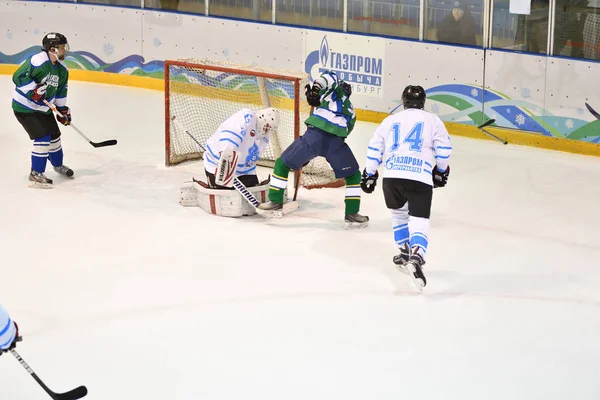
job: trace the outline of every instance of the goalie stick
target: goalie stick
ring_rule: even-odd
[[[499,141],[505,145],[509,144],[508,143],[507,141],[502,139],[487,131],[484,128],[492,124],[497,120],[494,119],[490,119],[484,123],[483,124],[478,126],[477,128],[494,139]]]
[[[257,209],[260,203],[256,198],[237,177],[233,181],[233,187],[241,194],[244,199],[256,209]],[[171,116],[171,120],[178,128],[180,130],[186,133],[197,145],[203,152],[206,152],[206,148],[186,129],[182,125],[177,119],[175,115]],[[294,211],[298,208],[298,204],[295,200],[291,202],[284,203],[283,207],[282,214],[286,214]]]
[[[85,397],[87,394],[87,388],[84,386],[80,386],[70,391],[63,393],[56,393],[49,389],[30,367],[14,349],[10,350],[12,354],[27,371],[52,399],[57,400],[76,400]]]
[[[96,148],[101,147],[112,146],[117,144],[117,140],[113,139],[100,142],[93,142],[81,131],[72,123],[68,124],[81,136],[89,143]],[[51,103],[44,99],[44,103],[56,114],[61,114],[57,109],[55,105]]]

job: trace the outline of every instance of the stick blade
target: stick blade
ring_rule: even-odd
[[[108,140],[101,142],[90,142],[95,148],[102,147],[112,146],[117,144],[117,140],[113,139],[112,140]]]
[[[489,119],[489,120],[482,124],[477,127],[478,129],[482,129],[496,122],[496,120],[494,119]]]
[[[88,392],[86,387],[84,386],[80,386],[70,391],[60,394],[55,394],[57,395],[52,397],[56,400],[76,400],[82,398],[86,396]]]

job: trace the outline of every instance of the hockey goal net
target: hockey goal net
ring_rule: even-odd
[[[224,120],[242,108],[248,108],[256,111],[268,107],[277,108],[280,114],[280,124],[277,131],[272,134],[270,143],[258,162],[259,165],[272,168],[275,161],[292,142],[305,131],[304,120],[308,117],[311,110],[305,99],[304,86],[309,83],[309,75],[301,72],[201,59],[184,59],[175,61],[169,60],[165,61],[165,136],[166,165],[171,166],[185,161],[203,158],[199,144],[204,145]],[[299,183],[306,188],[327,187],[335,187],[343,185],[343,181],[337,180],[330,166],[324,158],[318,157],[303,167]]]

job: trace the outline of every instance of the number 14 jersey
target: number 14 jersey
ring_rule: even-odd
[[[445,171],[448,167],[449,158],[452,151],[451,141],[448,133],[441,119],[436,115],[420,109],[407,109],[387,117],[378,127],[369,143],[365,168],[368,174],[374,174],[382,163],[384,168],[383,177],[408,179],[433,185],[432,170],[437,167],[441,171]]]

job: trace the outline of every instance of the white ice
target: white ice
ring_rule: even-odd
[[[372,219],[367,230],[343,230],[343,189],[300,191],[300,210],[281,221],[266,221],[257,216],[241,219],[226,219],[209,215],[198,208],[183,208],[177,203],[180,182],[202,175],[200,162],[169,168],[164,167],[163,92],[71,81],[69,100],[75,125],[94,140],[119,139],[116,147],[94,149],[70,128],[62,128],[65,163],[75,169],[75,180],[58,178],[50,167],[47,172],[56,182],[54,190],[28,189],[31,143],[9,109],[13,82],[5,75],[1,79],[0,169],[2,173],[0,204],[0,300],[20,325],[24,340],[16,349],[53,391],[65,391],[84,383],[92,400],[300,399],[389,400],[407,399],[600,400],[600,184],[600,159],[596,158],[456,137],[448,187],[435,190],[425,293],[419,294],[407,276],[396,271],[390,260],[395,253],[390,220],[379,186],[373,195],[363,195],[362,211]],[[0,357],[0,400],[41,400],[49,398],[8,353]],[[350,142],[362,166],[372,124],[359,123]]]

